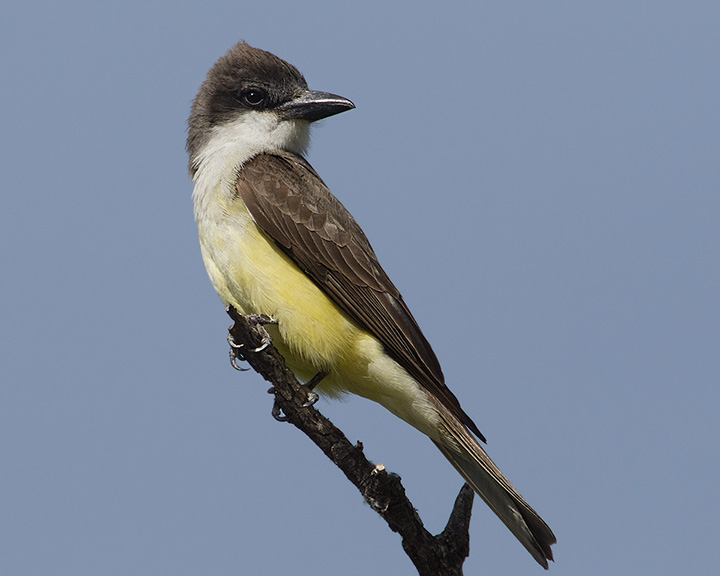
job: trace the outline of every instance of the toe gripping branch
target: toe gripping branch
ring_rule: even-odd
[[[264,314],[259,315],[249,315],[245,317],[251,323],[255,325],[262,335],[262,338],[259,346],[243,351],[245,345],[243,342],[237,343],[233,331],[234,325],[229,327],[227,340],[230,347],[229,354],[231,364],[233,368],[242,372],[247,371],[250,369],[239,366],[237,362],[240,361],[249,362],[245,352],[257,353],[266,349],[272,342],[271,338],[264,326],[267,325],[277,325],[277,321]],[[230,311],[235,309],[231,307],[226,311],[233,317]]]
[[[307,394],[307,398],[301,405],[302,408],[307,408],[313,406],[319,399],[319,395],[312,390],[327,374],[326,372],[318,372],[310,381],[303,386],[305,389]],[[283,410],[278,399],[278,393],[274,385],[268,389],[268,394],[275,394],[275,399],[271,413],[273,417],[280,422],[285,422],[289,420],[289,417],[283,414]]]

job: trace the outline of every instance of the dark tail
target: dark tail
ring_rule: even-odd
[[[557,542],[551,529],[515,489],[505,477],[470,432],[451,415],[445,413],[442,418],[445,425],[445,432],[450,436],[452,448],[434,441],[436,445],[478,495],[483,499],[541,566],[548,570],[548,560],[553,560],[551,546]]]

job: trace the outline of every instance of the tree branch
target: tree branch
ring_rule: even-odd
[[[309,437],[341,470],[358,489],[367,503],[385,520],[390,528],[401,536],[403,548],[415,566],[420,576],[462,576],[462,564],[469,554],[469,524],[473,500],[473,491],[466,485],[460,490],[446,528],[435,537],[424,528],[422,521],[406,495],[399,476],[387,472],[382,465],[375,466],[364,456],[362,444],[353,445],[341,431],[311,405],[313,394],[296,379],[277,350],[270,343],[261,318],[256,316],[243,316],[230,306],[228,313],[235,323],[229,329],[230,336],[236,347],[236,354],[273,385],[271,392],[275,394],[275,406],[272,413],[277,417],[282,412],[282,419],[288,421]]]

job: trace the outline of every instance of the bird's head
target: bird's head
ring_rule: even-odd
[[[350,100],[333,94],[310,90],[304,77],[295,67],[272,54],[240,42],[219,59],[209,72],[194,101],[190,117],[187,143],[191,172],[210,140],[246,148],[254,154],[274,150],[286,150],[302,154],[309,143],[309,123],[355,108]]]

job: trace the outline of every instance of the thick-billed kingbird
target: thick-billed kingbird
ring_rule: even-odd
[[[548,526],[507,480],[479,444],[485,439],[445,383],[439,362],[396,287],[386,275],[360,226],[302,156],[308,146],[310,123],[355,108],[351,101],[332,94],[309,90],[303,75],[293,66],[270,53],[240,42],[216,62],[202,85],[192,107],[187,144],[190,174],[195,184],[193,196],[202,254],[210,278],[223,303],[245,314],[265,314],[277,323],[266,326],[273,342],[297,377],[306,382],[323,375],[316,389],[331,396],[348,392],[374,400],[427,436],[541,565],[547,569],[556,538]]]

